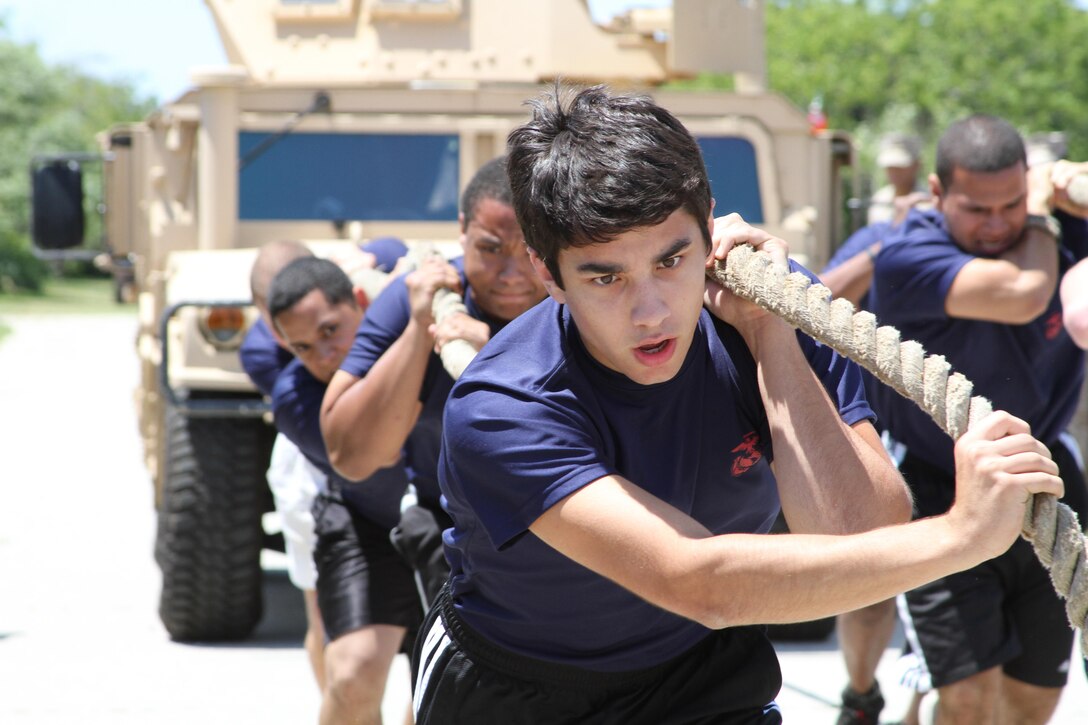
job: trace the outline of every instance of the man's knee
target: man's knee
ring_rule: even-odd
[[[1033,685],[1005,676],[1001,682],[1001,709],[1010,714],[1008,722],[1025,723],[1045,723],[1049,721],[1057,707],[1063,687],[1044,687]]]
[[[326,661],[327,695],[354,710],[366,710],[380,707],[389,670],[404,631],[394,627],[368,627],[347,634],[326,645]]]
[[[1002,675],[999,668],[993,668],[956,682],[939,688],[938,711],[938,722],[944,724],[973,723],[987,723],[992,721],[999,695]]]

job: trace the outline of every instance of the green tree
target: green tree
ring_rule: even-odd
[[[888,129],[920,133],[931,150],[942,130],[954,119],[977,111],[1006,117],[1025,133],[1060,130],[1068,135],[1070,158],[1088,159],[1088,129],[1082,121],[1088,98],[1088,15],[1069,0],[770,0],[766,12],[769,86],[802,107],[819,94],[832,127],[853,131],[860,149],[862,166],[871,169],[877,137]]]
[[[96,151],[94,135],[114,123],[142,118],[154,107],[154,100],[140,98],[131,85],[123,82],[110,82],[91,77],[70,66],[50,66],[42,60],[35,46],[12,41],[0,17],[0,277],[0,292],[15,287],[35,287],[40,284],[41,270],[30,269],[36,265],[29,251],[29,193],[28,170],[31,159],[38,154],[78,151]]]

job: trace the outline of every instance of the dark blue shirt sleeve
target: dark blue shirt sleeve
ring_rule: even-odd
[[[843,421],[849,426],[866,419],[875,420],[876,416],[867,400],[860,366],[834,350],[798,330],[797,335],[798,342],[810,365],[824,387],[830,399],[836,406]],[[802,272],[814,282],[818,282],[817,277],[810,271],[790,260],[790,272]]]
[[[364,377],[378,360],[396,341],[407,327],[410,317],[410,309],[407,290],[403,275],[391,281],[368,308],[363,322],[356,334],[355,342],[339,369],[358,377]]]
[[[879,222],[862,227],[849,236],[836,251],[822,271],[827,272],[839,266],[877,242],[884,240],[887,235],[891,230],[891,224],[887,222]]]
[[[276,380],[272,394],[272,406],[276,428],[301,450],[307,459],[328,475],[333,473],[320,427],[319,420],[320,407],[326,386],[311,375],[297,359],[290,363]]]
[[[276,379],[293,358],[292,354],[279,346],[263,319],[258,319],[248,332],[239,351],[239,356],[242,367],[261,393],[266,396],[270,396]]]
[[[945,304],[950,287],[960,270],[976,257],[963,251],[953,242],[941,226],[933,224],[917,226],[884,246],[875,266],[874,273],[872,307],[882,324],[900,325],[905,322],[928,321],[947,319]]]

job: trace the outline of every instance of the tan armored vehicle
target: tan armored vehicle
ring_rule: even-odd
[[[682,119],[702,143],[720,214],[732,211],[788,240],[795,254],[817,269],[843,234],[840,168],[852,160],[847,138],[811,131],[804,112],[764,88],[763,0],[675,0],[667,10],[629,12],[604,28],[594,23],[584,0],[208,0],[231,66],[193,69],[193,90],[162,106],[143,122],[116,127],[103,134],[107,241],[122,294],[138,299],[141,382],[136,398],[158,513],[156,556],[164,576],[160,612],[170,635],[182,641],[245,638],[261,616],[262,515],[272,507],[264,476],[273,435],[263,402],[239,366],[237,349],[255,313],[249,302],[248,272],[256,247],[273,239],[298,238],[324,248],[386,234],[417,242],[455,242],[459,189],[481,163],[502,152],[508,132],[527,118],[525,103],[557,79],[647,90]],[[665,91],[660,84],[701,71],[734,73],[736,93]]]

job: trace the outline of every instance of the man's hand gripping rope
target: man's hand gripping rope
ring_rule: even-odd
[[[726,260],[719,258],[707,274],[734,294],[780,316],[790,324],[866,368],[880,380],[922,407],[955,441],[993,410],[988,399],[971,395],[973,384],[960,373],[953,372],[943,355],[926,355],[920,343],[900,340],[900,332],[891,326],[877,326],[877,319],[870,312],[856,311],[848,300],[832,300],[830,290],[800,273],[788,273],[787,266],[764,251],[757,251],[745,243],[729,249]],[[1057,592],[1066,600],[1066,611],[1070,624],[1081,629],[1081,651],[1088,655],[1088,550],[1076,514],[1050,494],[1036,494],[1027,503],[1021,533],[1032,544],[1038,557],[1048,570]]]

